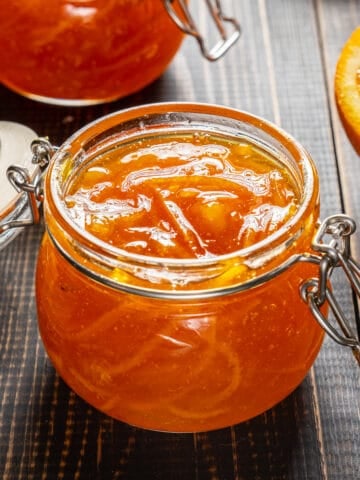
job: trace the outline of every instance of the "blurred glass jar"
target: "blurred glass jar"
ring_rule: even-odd
[[[198,41],[205,57],[213,60],[222,55],[227,48],[235,42],[239,35],[239,26],[235,20],[224,16],[221,9],[220,1],[206,2],[221,37],[214,51],[208,53],[187,6],[188,0],[28,0],[9,0],[3,8],[0,23],[0,50],[1,62],[0,81],[9,88],[25,96],[45,102],[66,105],[84,105],[106,102],[132,94],[152,82],[162,74],[178,50],[185,32],[194,36]],[[230,22],[232,31],[228,38],[223,22]]]

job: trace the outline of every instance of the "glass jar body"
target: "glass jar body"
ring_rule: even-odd
[[[82,130],[58,151],[47,175],[44,209],[47,229],[39,254],[36,282],[39,326],[45,347],[59,374],[82,398],[109,415],[134,425],[155,430],[181,432],[205,431],[225,427],[254,417],[280,401],[299,385],[315,359],[321,345],[323,333],[299,293],[300,284],[316,275],[318,267],[311,262],[290,260],[311,254],[311,241],[317,228],[319,211],[317,178],[310,159],[292,139],[261,119],[220,107],[197,105],[165,104],[141,107],[110,116]],[[63,209],[63,192],[76,171],[91,165],[91,157],[99,155],[106,145],[113,147],[134,137],[144,137],[154,130],[158,136],[167,131],[208,128],[217,131],[229,131],[271,147],[304,183],[298,212],[279,232],[249,249],[205,260],[175,261],[169,259],[143,258],[112,249],[110,245],[103,245],[74,225]]]
[[[51,103],[78,105],[109,101],[134,93],[150,83],[162,74],[180,46],[183,34],[170,18],[161,0],[125,0],[104,2],[100,0],[61,2],[57,0],[47,1],[25,1],[10,0],[4,9],[0,22],[0,51],[2,62],[0,81],[10,88],[26,96]]]
[[[116,291],[88,279],[65,260],[46,235],[41,248],[37,273],[37,294],[40,332],[47,351],[57,371],[72,389],[91,404],[112,417],[140,427],[162,431],[185,432],[202,431],[220,428],[238,423],[260,414],[280,401],[299,385],[314,361],[322,341],[323,333],[299,295],[299,287],[302,282],[316,273],[316,268],[308,264],[299,264],[269,283],[250,290],[222,298],[182,302],[147,298]]]

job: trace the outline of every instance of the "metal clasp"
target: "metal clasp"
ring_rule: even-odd
[[[202,53],[205,58],[211,61],[215,61],[225,54],[228,50],[239,38],[241,31],[240,25],[235,18],[229,17],[224,14],[222,9],[220,0],[204,0],[207,6],[211,17],[219,34],[221,39],[212,48],[208,49],[203,36],[197,26],[190,12],[187,4],[187,0],[163,0],[166,9],[171,18],[181,30],[185,33],[195,37],[200,47]],[[177,6],[179,14],[175,9]]]
[[[39,223],[41,218],[40,209],[43,199],[43,177],[51,158],[57,147],[52,146],[48,139],[44,138],[38,138],[32,142],[31,149],[33,154],[32,163],[38,167],[32,176],[26,167],[15,165],[11,165],[7,170],[7,177],[9,181],[18,193],[24,192],[27,196],[27,203],[24,208],[28,207],[30,214],[30,218],[12,219],[1,225],[0,226],[0,234],[14,228],[19,228]]]
[[[347,319],[330,286],[330,278],[335,268],[341,268],[345,274],[357,299],[360,299],[360,265],[351,257],[350,238],[356,229],[355,220],[345,215],[336,215],[327,218],[321,225],[312,245],[313,249],[321,254],[319,261],[319,278],[308,279],[301,287],[301,296],[308,305],[315,318],[330,337],[338,343],[351,348],[355,358],[360,366],[360,341]],[[327,302],[335,320],[332,324],[330,318],[326,318],[320,308]]]

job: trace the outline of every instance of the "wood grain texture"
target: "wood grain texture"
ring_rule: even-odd
[[[179,435],[144,431],[110,419],[89,406],[78,397],[58,378],[45,353],[37,330],[34,279],[37,251],[43,228],[39,226],[24,232],[0,254],[0,478],[7,480],[107,479],[152,480],[353,480],[359,479],[360,376],[349,352],[327,340],[312,370],[299,388],[279,405],[248,422],[215,432]],[[193,39],[186,39],[176,58],[162,78],[137,94],[110,104],[81,108],[62,108],[32,102],[0,86],[0,118],[28,124],[41,135],[48,135],[54,144],[59,144],[80,127],[100,116],[126,107],[149,102],[174,100],[218,103],[249,111],[276,123],[293,135],[309,150],[318,168],[321,181],[322,217],[345,210],[360,223],[360,164],[341,127],[334,104],[332,87],[335,64],[342,45],[350,33],[360,22],[360,0],[234,0],[235,10],[243,28],[243,34],[237,45],[220,61],[211,64],[202,59]],[[354,317],[354,305],[345,283],[341,278],[336,284],[348,315]],[[208,29],[202,0],[194,1],[194,12],[204,30]],[[360,258],[360,239],[356,237],[353,248]],[[223,2],[230,11],[232,2]]]

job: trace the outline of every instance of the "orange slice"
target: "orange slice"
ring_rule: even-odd
[[[356,152],[360,155],[360,27],[358,27],[351,35],[345,44],[342,50],[336,67],[335,80],[335,96],[339,114],[345,130]]]

